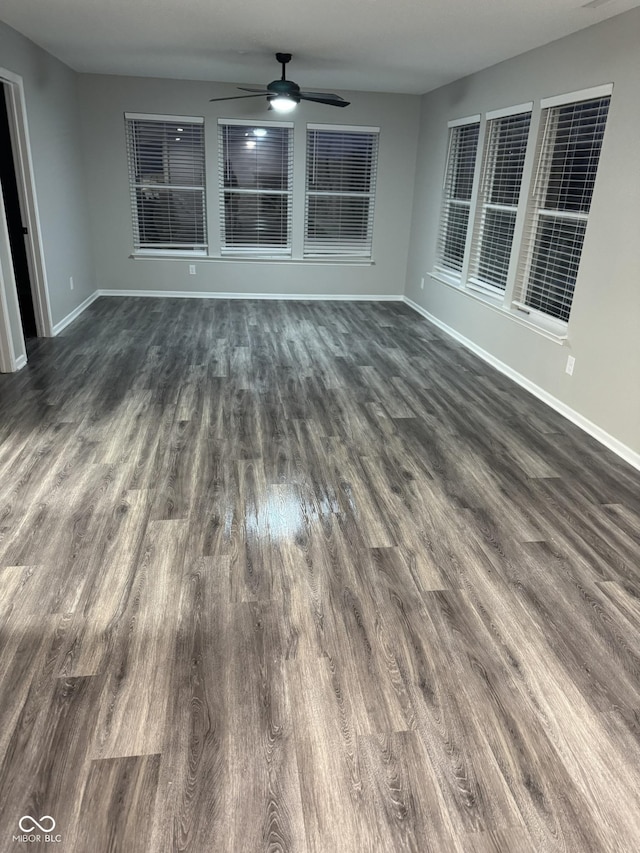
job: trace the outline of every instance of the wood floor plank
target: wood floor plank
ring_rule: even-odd
[[[607,581],[596,584],[599,588],[629,624],[633,626],[635,637],[640,631],[640,599],[635,590],[628,590],[620,583],[613,581]]]
[[[12,839],[14,834],[19,836],[18,821],[25,814],[37,819],[45,814],[54,818],[57,832],[68,841],[80,816],[80,805],[87,768],[87,744],[91,736],[91,709],[95,707],[99,694],[97,682],[91,678],[42,680],[37,691],[35,683],[17,721],[0,766],[0,794],[3,806],[0,816],[0,849],[4,851],[16,849]]]
[[[229,797],[229,741],[232,723],[228,716],[227,668],[230,664],[229,559],[204,557],[186,565],[181,591],[174,653],[171,659],[171,681],[170,700],[164,722],[162,757],[158,782],[158,801],[148,848],[157,851],[197,851],[223,847],[233,839],[228,824],[235,808]]]
[[[62,601],[70,600],[75,590],[80,589],[82,593],[74,598],[76,602],[60,672],[61,675],[93,675],[110,665],[110,659],[125,613],[130,605],[130,598],[141,560],[153,498],[149,492],[140,490],[122,492],[118,500],[114,500],[99,527],[91,530],[84,549],[78,556],[73,571],[68,574],[65,585],[59,596]]]
[[[183,520],[149,522],[143,552],[133,583],[128,587],[126,603],[118,617],[122,627],[114,639],[98,716],[96,722],[92,756],[96,758],[110,758],[161,752],[163,739],[163,722],[168,702],[170,672],[166,664],[173,652],[178,614],[175,605],[182,583],[186,526]]]
[[[438,790],[434,774],[426,772],[430,762],[415,732],[401,732],[394,734],[373,735],[359,738],[358,743],[363,765],[363,775],[371,800],[371,819],[375,820],[381,841],[380,850],[444,853],[463,852],[465,848],[454,832]]]
[[[506,851],[518,851],[518,853],[539,853],[540,848],[535,846],[525,830],[506,830],[488,831],[473,833],[467,833],[464,840],[464,847],[465,853],[506,853]]]
[[[271,603],[250,602],[232,605],[230,633],[231,655],[226,671],[228,695],[227,711],[234,724],[229,736],[229,759],[231,771],[227,777],[229,801],[232,805],[225,828],[238,849],[305,853],[306,849],[303,814],[293,724],[282,651],[282,641],[275,609]],[[245,665],[247,659],[254,662],[249,670]]]
[[[96,838],[100,839],[100,849],[110,853],[141,853],[149,849],[152,820],[156,797],[157,782],[161,755],[145,755],[122,758],[93,760],[91,764],[77,820],[77,831],[73,840],[73,849],[88,850],[94,846]]]
[[[0,696],[0,714],[3,724],[0,728],[0,755],[4,755],[10,740],[13,736],[16,723],[23,710],[29,696],[41,694],[45,689],[53,689],[51,679],[55,672],[59,651],[59,618],[52,615],[30,615],[19,612],[3,617],[2,626],[3,647],[0,659],[0,682],[3,686]]]

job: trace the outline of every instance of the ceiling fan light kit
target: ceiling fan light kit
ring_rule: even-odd
[[[350,104],[340,96],[335,94],[316,92],[307,92],[301,91],[299,85],[292,81],[286,79],[286,65],[291,59],[291,54],[283,53],[277,53],[276,58],[282,67],[281,78],[268,84],[264,90],[250,87],[238,87],[240,91],[249,92],[253,94],[210,99],[212,102],[223,101],[259,97],[266,97],[271,109],[284,114],[293,111],[300,101],[309,101],[333,106],[346,107]]]
[[[293,111],[299,103],[300,99],[291,95],[280,95],[273,98],[269,98],[270,106],[271,108],[280,113],[285,114]]]

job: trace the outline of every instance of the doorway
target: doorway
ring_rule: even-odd
[[[27,364],[27,340],[52,336],[53,330],[49,300],[44,253],[35,187],[24,86],[21,76],[0,66],[0,372],[13,372]]]
[[[0,150],[3,154],[0,158],[0,180],[5,214],[23,334],[26,342],[37,336],[37,328],[25,238],[28,232],[21,209],[13,146],[6,93],[6,84],[2,83],[0,87]]]

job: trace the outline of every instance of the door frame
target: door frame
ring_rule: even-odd
[[[24,236],[37,332],[39,337],[50,337],[53,333],[45,263],[35,185],[23,81],[22,77],[0,66],[0,84],[4,86],[21,211],[24,224],[29,232]],[[26,349],[21,327],[11,329],[9,303],[19,312],[16,286],[8,235],[4,204],[0,202],[0,372],[13,372],[26,364]]]

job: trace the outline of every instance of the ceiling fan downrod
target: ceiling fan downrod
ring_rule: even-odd
[[[281,79],[282,81],[286,80],[286,64],[290,62],[293,54],[287,53],[283,53],[277,52],[276,57],[277,61],[282,65],[282,74]]]

